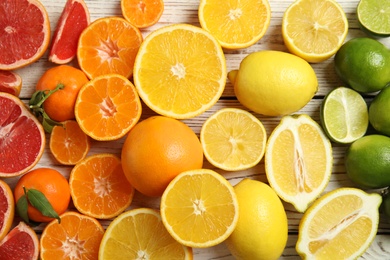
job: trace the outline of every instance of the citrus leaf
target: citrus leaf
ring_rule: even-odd
[[[26,195],[22,195],[18,200],[16,204],[16,207],[18,215],[22,218],[24,222],[28,223],[30,222],[29,219],[27,210],[28,208],[28,201]]]
[[[32,206],[39,210],[44,216],[50,217],[58,219],[58,220],[60,224],[60,218],[56,211],[54,210],[52,206],[43,193],[38,190],[34,189],[28,189],[26,194],[28,199],[28,200]]]

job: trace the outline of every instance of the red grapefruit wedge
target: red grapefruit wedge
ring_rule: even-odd
[[[0,92],[0,173],[0,177],[9,177],[18,176],[26,172],[35,166],[43,154],[46,140],[44,130],[41,124],[20,99],[8,93]]]
[[[8,184],[2,180],[0,180],[0,241],[5,237],[10,230],[12,225],[15,211],[15,207],[13,195],[12,191]]]
[[[17,73],[10,71],[8,71],[0,70],[0,92],[6,92],[11,94],[15,96],[19,96],[21,89],[22,83],[22,79]]]
[[[76,56],[78,40],[81,33],[90,23],[90,18],[89,11],[86,4],[83,0],[67,0],[66,4],[60,17],[57,23],[49,53],[49,61],[58,64],[64,64],[70,62]]]
[[[38,259],[39,253],[39,241],[37,235],[34,230],[23,222],[19,222],[19,224],[10,231],[7,235],[0,243],[0,259],[11,260],[34,260]]]
[[[29,65],[39,59],[44,53],[47,50],[50,39],[50,25],[47,11],[46,10],[39,0],[14,0],[10,1],[0,1],[0,70],[11,70]]]

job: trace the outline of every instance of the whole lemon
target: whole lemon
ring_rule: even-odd
[[[239,210],[239,217],[237,225],[233,232],[225,242],[232,255],[237,259],[269,259],[278,259],[281,255],[286,245],[288,236],[288,225],[287,216],[282,203],[278,196],[270,186],[262,182],[246,178],[239,182],[234,188],[238,200]]]
[[[375,189],[384,188],[390,185],[390,137],[374,134],[372,135],[368,135],[361,138],[352,143],[346,152],[345,161],[346,172],[349,178],[355,183],[363,188],[368,188]]]
[[[369,120],[374,129],[381,133],[385,135],[390,136],[390,112],[389,114],[390,108],[390,85],[381,90],[375,97],[371,103],[369,107]]]
[[[390,81],[390,51],[380,42],[374,39],[363,37],[359,38],[354,38],[343,44],[336,54],[334,60],[335,70],[339,77],[349,86],[355,90],[364,93],[376,92],[384,88]]]
[[[245,57],[242,61],[238,70],[233,70],[228,73],[229,80],[233,83],[235,94],[240,103],[247,108],[255,112],[268,116],[278,116],[290,114],[299,110],[309,102],[318,90],[318,81],[315,72],[309,63],[297,56],[285,52],[265,50],[252,53]]]

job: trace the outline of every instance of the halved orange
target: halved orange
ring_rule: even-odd
[[[121,9],[123,17],[138,28],[145,28],[153,25],[157,23],[163,13],[164,9],[164,4],[163,0],[121,0]]]
[[[22,79],[20,75],[15,72],[11,71],[0,70],[0,92],[4,92],[9,93],[15,96],[19,96],[21,90],[22,84]]]
[[[106,219],[115,217],[124,211],[131,204],[134,193],[134,189],[125,177],[120,159],[112,154],[95,154],[86,158],[77,164],[72,170],[70,174],[69,181],[71,192],[71,197],[76,208],[82,213],[89,216],[100,219]]]
[[[139,121],[142,111],[141,101],[133,84],[126,78],[118,74],[110,74],[97,77],[91,80],[80,89],[75,106],[75,117],[81,129],[89,136],[96,140],[116,140],[122,137],[129,132],[132,127]]]
[[[10,230],[13,223],[15,211],[15,204],[14,200],[13,193],[10,187],[7,183],[0,179],[0,241],[5,237]]]
[[[79,66],[85,73],[91,79],[101,75],[113,73],[121,75],[128,78],[132,75],[135,58],[143,39],[143,37],[139,29],[123,18],[119,17],[104,17],[96,20],[89,25],[81,34],[78,42],[77,55]]]
[[[0,70],[12,70],[26,66],[36,61],[44,54],[47,49],[49,44],[51,31],[50,27],[50,23],[47,11],[42,3],[38,0],[15,0],[11,1],[0,1],[0,22],[2,30],[0,44]]]

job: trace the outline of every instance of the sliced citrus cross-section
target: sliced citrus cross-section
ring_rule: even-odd
[[[0,92],[4,92],[9,93],[15,96],[19,96],[21,90],[22,84],[22,79],[20,75],[15,72],[11,71],[8,71],[0,70]]]
[[[223,176],[212,170],[206,169],[197,169],[183,172],[174,178],[163,193],[160,207],[163,224],[171,235],[180,243],[187,246],[199,248],[204,248],[216,245],[226,240],[236,227],[238,219],[238,204],[236,195],[232,186]]]
[[[292,204],[298,212],[304,212],[307,208],[309,204],[318,198],[328,184],[332,170],[333,157],[331,143],[323,131],[320,125],[309,116],[304,114],[284,116],[270,135],[267,143],[265,155],[265,167],[266,175],[270,185],[283,200]]]
[[[162,115],[178,119],[185,119],[194,117],[199,115],[215,104],[221,96],[225,86],[227,74],[225,57],[221,47],[215,38],[209,33],[201,28],[187,24],[176,24],[162,27],[154,31],[147,36],[139,49],[134,66],[134,83],[142,100],[154,111]]]
[[[131,76],[133,72],[134,61],[140,45],[143,40],[143,37],[139,29],[123,18],[119,17],[106,17],[98,19],[91,23],[88,27],[84,29],[79,38],[77,52],[77,57],[80,68],[84,71],[87,76],[92,79],[98,76],[112,73],[119,74],[127,78]]]
[[[218,40],[222,47],[229,49],[237,49],[249,47],[254,44],[262,38],[266,32],[269,26],[271,18],[271,8],[268,0],[246,0],[242,1],[232,0],[221,1],[215,0],[201,0],[198,9],[198,15],[201,26],[208,31]]]
[[[179,243],[171,237],[162,223],[160,214],[158,211],[148,208],[138,208],[124,212],[112,221],[108,227],[103,237],[99,251],[99,259],[175,259],[192,260],[192,249]]]
[[[41,235],[40,242],[40,246],[41,250],[40,255],[40,259],[45,260],[70,259],[98,259],[98,254],[100,243],[104,233],[104,230],[100,223],[94,218],[73,211],[69,211],[60,215],[61,221],[60,223],[56,220],[49,223],[44,229]]]
[[[203,124],[200,134],[200,138],[205,156],[211,164],[221,169],[229,171],[245,170],[258,164],[264,155],[267,138],[267,134],[261,121],[250,113],[244,110],[236,108],[225,108],[218,111],[208,118]]]
[[[4,181],[0,179],[0,241],[5,237],[10,230],[13,223],[15,211],[15,206],[13,194],[11,189],[9,185]]]
[[[339,4],[333,0],[296,0],[287,9],[284,14],[282,22],[282,33],[285,44],[289,51],[311,63],[321,62],[328,59],[336,53],[343,43],[348,32],[348,21],[345,13]]]
[[[127,180],[123,171],[121,162],[119,158],[112,154],[95,154],[86,158],[77,164],[71,171],[69,179],[69,183],[71,190],[71,197],[76,208],[82,213],[89,216],[100,219],[106,219],[115,217],[121,213],[131,204],[134,193],[134,189]]]
[[[145,28],[153,25],[157,23],[163,13],[164,9],[164,4],[163,0],[121,0],[121,8],[122,14],[126,20],[133,24],[138,28]]]
[[[384,0],[360,0],[357,9],[357,15],[358,21],[360,25],[363,29],[366,32],[370,35],[378,37],[390,37],[390,7],[388,1]]]
[[[75,117],[82,130],[88,135],[94,139],[103,141],[116,140],[122,137],[129,132],[132,127],[139,121],[142,111],[141,101],[133,84],[126,78],[118,74],[108,74],[97,77],[90,81],[81,88],[77,97],[75,107]]]
[[[304,259],[356,259],[365,252],[375,237],[378,228],[379,218],[379,209],[382,199],[380,195],[375,193],[369,194],[359,189],[353,188],[339,188],[325,194],[313,203],[304,214],[300,222],[298,240],[296,246],[297,251]]]

